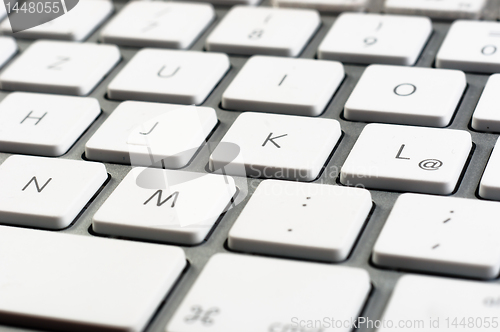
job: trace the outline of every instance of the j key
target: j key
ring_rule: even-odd
[[[214,109],[206,107],[126,101],[120,104],[113,112],[86,144],[85,149],[86,157],[92,160],[130,164],[134,166],[151,166],[163,168],[180,168],[186,166],[217,124],[217,117]]]

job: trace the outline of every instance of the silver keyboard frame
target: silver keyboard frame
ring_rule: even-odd
[[[412,272],[387,269],[374,266],[371,260],[372,248],[397,198],[401,193],[376,190],[370,190],[374,205],[372,212],[348,259],[335,265],[358,267],[368,271],[372,280],[373,290],[361,314],[373,320],[380,319],[386,306],[395,284],[401,275]],[[145,331],[151,332],[162,332],[178,306],[189,290],[210,257],[216,253],[232,251],[227,248],[226,241],[230,229],[256,187],[262,179],[235,178],[236,184],[242,185],[246,180],[250,189],[245,201],[227,212],[204,243],[197,246],[182,246],[189,262],[189,266],[153,317]],[[451,196],[478,199],[476,192],[483,172],[498,135],[471,130],[470,123],[472,115],[489,75],[467,74],[467,89],[451,124],[447,128],[466,130],[470,132],[475,146],[458,188]],[[344,135],[327,165],[329,170],[340,170],[356,140],[366,123],[343,120],[343,106],[366,67],[361,65],[344,64],[346,77],[344,81],[321,117],[339,120]],[[83,160],[85,144],[120,102],[107,99],[106,88],[110,82],[140,48],[120,47],[122,60],[89,96],[98,98],[103,112],[99,117],[68,152],[60,158]],[[249,57],[243,56],[230,56],[232,68],[203,104],[216,110],[219,121],[219,125],[209,139],[209,143],[216,146],[241,112],[222,110],[220,104],[222,94]],[[59,232],[91,236],[91,218],[132,167],[124,165],[105,163],[110,180],[70,227]],[[435,56],[449,28],[451,21],[433,20],[433,33],[416,65],[420,67],[433,67]],[[335,20],[335,15],[322,14],[322,25],[300,56],[302,58],[315,58],[318,46]],[[201,149],[188,166],[182,170],[206,173],[209,155],[208,149]],[[216,6],[217,17],[210,27],[190,49],[203,51],[206,38],[227,12],[229,7]],[[497,20],[500,12],[500,5],[497,0],[491,0],[484,19],[489,20]],[[315,182],[338,185],[338,173],[324,172]],[[36,330],[9,326],[0,326],[0,332],[31,331]],[[381,12],[383,0],[372,0],[369,12]],[[18,43],[21,53],[34,41],[18,39]],[[99,42],[100,27],[87,41]],[[125,2],[116,1],[114,14],[122,8]],[[0,153],[0,164],[11,154]],[[0,99],[4,98],[9,92],[0,91]],[[261,6],[270,6],[270,0],[264,0]],[[500,283],[500,279],[495,279],[487,282]],[[373,331],[364,328],[357,331]],[[234,253],[238,255],[246,255],[246,253]],[[419,274],[427,273],[413,272]]]

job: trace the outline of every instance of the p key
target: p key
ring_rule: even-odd
[[[464,167],[472,147],[471,135],[467,131],[393,125],[375,124],[369,124],[363,130],[347,159],[342,167],[340,181],[345,185],[364,186],[369,188],[445,195],[453,192]]]
[[[500,71],[500,23],[482,21],[480,22],[461,20],[453,23],[436,57],[436,67],[443,68],[457,69],[471,72],[492,73],[496,73]]]
[[[0,167],[0,223],[50,229],[61,229],[67,227],[76,217],[107,179],[107,173],[104,165],[97,163],[63,159],[53,159],[49,158],[15,155],[8,158]]]

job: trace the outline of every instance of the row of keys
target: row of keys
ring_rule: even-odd
[[[443,127],[449,124],[457,108],[466,87],[465,75],[462,71],[425,68],[372,65],[367,68],[345,105],[344,117],[349,120]],[[263,56],[251,57],[222,95],[222,107],[232,110],[268,112],[314,116],[321,115],[345,77],[343,65],[339,62],[307,59],[293,59]],[[127,99],[186,104],[202,104],[230,68],[229,59],[225,54],[147,49],[142,49],[125,67],[108,86],[108,97],[115,99]],[[87,94],[119,59],[118,50],[113,46],[90,44],[66,44],[59,42],[39,41],[0,76],[0,83],[4,89],[13,89],[74,94]],[[495,75],[487,85],[471,125],[476,129],[486,131],[498,131],[499,120],[494,107],[497,99],[495,93]],[[66,56],[56,56],[63,49]],[[46,53],[43,57],[38,57],[38,52]]]
[[[8,259],[1,259],[8,272],[4,277],[3,295],[0,301],[0,308],[4,313],[0,320],[12,324],[23,318],[23,325],[69,330],[86,329],[141,331],[163,299],[170,291],[186,265],[184,253],[179,248],[126,241],[95,238],[1,226],[1,250],[10,253]],[[350,331],[363,308],[371,290],[370,279],[366,271],[356,268],[229,254],[217,254],[211,258],[166,327],[166,331],[185,332],[198,332],[210,328],[225,332],[242,331],[299,329],[311,324],[324,331]],[[399,279],[382,318],[385,322],[417,321],[435,328],[439,326],[460,326],[462,317],[483,318],[496,316],[499,285],[410,275]],[[252,320],[240,325],[248,317],[248,298],[252,298]],[[392,330],[384,325],[380,331]],[[490,327],[499,323],[489,320]],[[474,325],[470,330],[483,330]],[[52,300],[47,302],[48,289]],[[433,313],[433,319],[429,320],[429,312]],[[365,324],[360,319],[355,325]],[[84,310],[91,307],[97,310]]]
[[[472,147],[471,135],[464,131],[377,124],[370,124],[365,127],[344,165],[340,174],[340,181],[346,185],[362,185],[372,188],[442,194],[449,194],[455,189]],[[342,134],[339,122],[331,119],[308,118],[286,115],[246,112],[238,117],[211,155],[209,165],[212,171],[241,176],[312,181],[320,175]],[[217,125],[217,117],[213,108],[128,101],[120,104],[86,144],[86,157],[92,160],[173,169],[185,167],[189,163]],[[12,93],[0,103],[1,135],[2,151],[17,153],[57,156],[64,154],[90,125],[100,113],[98,102],[92,98],[48,95],[27,93]]]
[[[107,26],[101,34],[102,41],[125,45],[138,46],[157,46],[175,48],[188,48],[216,17],[212,5],[181,3],[138,2],[127,5]],[[111,1],[96,1],[90,0],[81,3],[58,20],[54,20],[18,33],[20,37],[33,39],[44,38],[83,41],[113,13],[113,5]],[[432,2],[425,0],[387,0],[385,4],[385,11],[394,14],[424,15],[429,17],[450,18],[477,18],[482,14],[486,0],[477,1],[451,0]],[[354,11],[360,11],[367,7],[368,0],[273,0],[273,4],[277,7],[292,7],[307,8],[331,12]],[[0,26],[0,30],[5,34],[13,34],[9,20],[4,20]],[[256,0],[222,0],[226,3],[255,4]],[[5,8],[1,7],[0,20],[6,16]],[[88,19],[90,12],[92,18]]]
[[[227,108],[238,110],[268,111],[272,109],[276,112],[306,115],[320,115],[335,92],[344,76],[341,64],[318,60],[257,57],[249,60],[222,98],[222,105]],[[229,58],[225,54],[205,52],[144,49],[136,54],[108,86],[108,97],[115,99],[129,99],[186,104],[201,104],[230,68]],[[375,93],[369,87],[377,76],[384,75],[385,84],[376,85],[378,89],[386,89],[384,100],[394,100],[393,105],[359,106],[355,100],[349,100],[346,110],[346,118],[355,120],[374,121],[437,126],[444,126],[448,124],[458,103],[457,97],[463,93],[464,74],[432,69],[376,67],[378,72],[373,68],[368,69],[353,94],[352,99],[361,93]],[[112,45],[80,44],[51,41],[40,41],[35,43],[18,57],[0,76],[1,89],[80,95],[87,95],[111,71],[121,58],[118,48]],[[12,39],[3,36],[0,42],[4,47],[0,58],[5,62],[15,54],[17,47]],[[438,113],[422,113],[420,105],[412,110],[410,105],[416,105],[415,100],[425,103],[427,99],[435,101]],[[441,84],[441,89],[432,89],[434,82],[450,82],[458,80],[451,85]],[[267,75],[259,75],[263,72],[273,74],[270,80]],[[449,49],[443,45],[440,54]],[[456,49],[453,54],[463,54]],[[437,79],[429,80],[430,75]]]
[[[371,196],[367,190],[317,184],[269,180],[261,183],[229,233],[229,247],[235,250],[336,262],[347,258],[372,208]],[[412,194],[403,194],[398,199],[373,250],[373,260],[376,265],[479,278],[495,278],[500,272],[500,248],[496,240],[500,233],[500,229],[492,216],[496,216],[500,209],[500,203]],[[131,170],[93,217],[93,230],[101,234],[183,244],[199,244],[204,240],[219,218],[231,206],[230,201],[236,193],[235,181],[230,177],[213,174],[193,173],[138,167]],[[23,156],[11,156],[0,167],[0,179],[3,184],[0,190],[0,221],[5,224],[51,229],[60,229],[68,226],[103,184],[107,177],[104,165],[96,163]],[[333,207],[337,211],[334,219],[328,213]],[[495,151],[496,164],[500,160]],[[76,172],[80,175],[76,178],[71,175]],[[195,201],[198,208],[191,209]],[[467,237],[467,246],[462,240]]]
[[[70,331],[83,330],[142,332],[161,303],[174,286],[187,264],[184,253],[181,249],[169,246],[99,238],[1,226],[0,249],[10,255],[0,257],[0,263],[7,271],[2,278],[0,308],[3,313],[0,322],[31,327]],[[333,311],[337,319],[348,320],[358,316],[371,290],[369,274],[362,269],[230,254],[216,254],[209,262],[170,322],[167,331],[203,331],[210,328],[220,331],[258,331],[284,329],[290,330],[292,317],[330,316]],[[241,320],[247,318],[249,298],[251,300],[252,320],[241,326]],[[293,301],[298,298],[304,299],[298,304]]]
[[[472,147],[471,135],[465,131],[378,124],[369,124],[363,130],[340,172],[340,181],[346,185],[361,185],[371,188],[441,194],[450,194],[455,189]],[[209,165],[212,171],[242,176],[310,181],[318,177],[324,169],[329,157],[340,140],[341,130],[338,121],[330,119],[308,118],[285,115],[246,112],[238,117],[211,155]],[[92,160],[173,169],[185,167],[189,163],[217,125],[217,117],[213,108],[129,101],[120,104],[85,145],[86,157]],[[1,150],[5,152],[54,156],[64,155],[100,113],[99,103],[93,98],[50,95],[17,92],[9,95],[0,104],[0,136]],[[498,181],[487,180],[486,172],[480,193],[483,198],[498,199],[498,194],[481,194],[492,191],[484,188],[499,187]]]

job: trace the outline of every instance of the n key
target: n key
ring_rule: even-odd
[[[103,164],[72,160],[15,155],[8,158],[0,167],[0,215],[0,223],[50,229],[61,229],[69,226],[88,202],[95,194],[107,179],[107,173]]]

